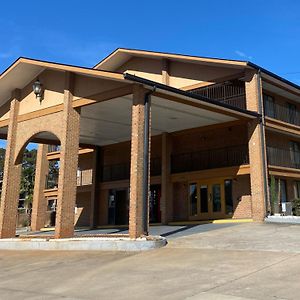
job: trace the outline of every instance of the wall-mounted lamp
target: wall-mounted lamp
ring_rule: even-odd
[[[36,97],[40,102],[42,101],[43,91],[43,86],[38,79],[33,83],[33,91],[36,96]]]

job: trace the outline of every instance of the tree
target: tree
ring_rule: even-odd
[[[25,205],[28,207],[31,202],[32,204],[33,196],[34,184],[35,172],[36,158],[37,152],[36,148],[31,150],[25,149],[23,157],[22,166],[21,180],[20,191],[20,196],[25,199]]]

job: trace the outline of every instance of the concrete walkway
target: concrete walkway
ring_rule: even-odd
[[[261,299],[265,300],[284,299],[299,299],[300,291],[300,225],[264,224],[248,223],[229,226],[220,226],[212,230],[204,230],[200,224],[199,231],[188,235],[182,235],[188,230],[175,233],[181,235],[170,239],[166,247],[146,252],[133,253],[117,252],[31,252],[4,251],[0,252],[0,299],[173,299],[237,300],[246,299]]]

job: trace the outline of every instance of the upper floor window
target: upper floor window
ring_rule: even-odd
[[[287,103],[288,111],[288,122],[292,124],[296,124],[297,120],[297,110],[296,105],[291,103]]]
[[[265,115],[270,117],[275,118],[276,116],[275,106],[275,102],[273,97],[265,94],[263,94],[264,107]]]
[[[298,168],[300,167],[300,143],[292,141],[291,141],[289,146],[290,148],[291,159],[293,166],[293,167]]]

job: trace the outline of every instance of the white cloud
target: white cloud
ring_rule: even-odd
[[[254,57],[250,56],[249,56],[245,53],[239,50],[235,50],[235,54],[236,54],[241,57],[243,58],[250,59],[250,60]]]

